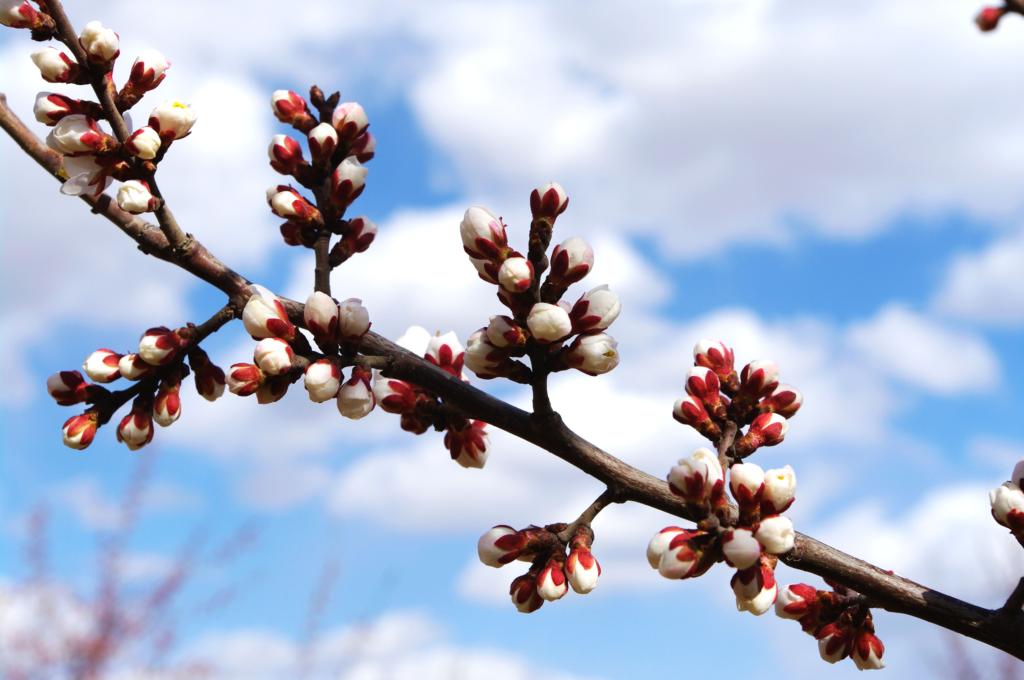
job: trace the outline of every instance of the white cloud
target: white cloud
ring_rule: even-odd
[[[94,477],[76,476],[59,482],[50,488],[47,494],[51,502],[71,513],[83,527],[98,531],[115,531],[124,527],[126,516],[125,500],[108,495]],[[200,502],[193,494],[182,488],[163,482],[153,482],[142,488],[140,506],[143,511],[155,512],[183,511],[194,507]]]
[[[1024,322],[1024,264],[1024,229],[1016,233],[1001,237],[980,251],[961,255],[953,261],[935,298],[934,305],[938,310],[966,320],[1009,326],[1016,326]]]

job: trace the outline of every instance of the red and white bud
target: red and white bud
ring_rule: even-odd
[[[279,173],[287,175],[295,174],[305,162],[301,146],[298,141],[288,135],[278,134],[273,136],[268,148],[268,155],[271,167]]]
[[[617,350],[617,341],[611,336],[605,333],[582,335],[576,338],[565,355],[566,362],[574,368],[592,376],[604,374],[614,369],[619,364],[619,354]]]
[[[470,421],[468,425],[460,429],[449,427],[445,434],[444,445],[449,451],[452,459],[461,466],[467,468],[484,468],[488,455],[489,439],[485,430],[486,424],[482,421]]]
[[[983,8],[975,18],[975,23],[982,32],[990,32],[996,29],[1001,19],[1008,12],[1006,7],[990,7]]]
[[[734,371],[734,354],[732,349],[719,340],[701,339],[695,345],[693,349],[695,365],[711,368],[724,382]]]
[[[262,286],[252,285],[253,294],[249,299],[243,309],[242,318],[246,332],[256,340],[270,337],[277,337],[289,341],[295,338],[296,330],[291,322],[283,305],[274,294]]]
[[[424,356],[429,362],[441,368],[455,377],[461,377],[464,360],[464,350],[455,332],[450,331],[442,335],[431,336]]]
[[[713,419],[724,420],[727,416],[727,404],[723,399],[720,391],[721,387],[720,379],[713,369],[700,366],[694,366],[689,371],[685,383],[686,392],[700,400],[704,405],[708,413]]]
[[[46,142],[49,147],[63,154],[70,155],[90,154],[105,150],[114,143],[111,137],[99,129],[96,121],[83,114],[71,114],[62,118],[56,124],[46,138]]]
[[[537,592],[537,579],[532,575],[528,573],[513,579],[510,589],[510,595],[513,603],[519,612],[524,613],[531,613],[543,606],[544,600]]]
[[[83,371],[93,381],[99,383],[108,383],[122,377],[119,368],[119,363],[121,355],[109,349],[101,348],[90,354],[82,364]]]
[[[570,553],[567,559],[565,569],[570,586],[577,594],[586,594],[590,592],[596,587],[601,571],[600,565],[589,549],[583,548],[574,548]]]
[[[574,332],[592,332],[606,329],[615,321],[621,310],[621,305],[617,294],[611,291],[607,285],[602,285],[592,289],[583,295],[571,309],[570,315]]]
[[[291,383],[289,378],[282,376],[268,376],[259,387],[256,392],[257,403],[263,405],[276,402],[284,397]]]
[[[359,216],[348,221],[349,227],[349,232],[344,236],[345,240],[351,242],[353,252],[365,252],[375,239],[378,230],[376,224],[371,220],[364,216]]]
[[[87,383],[78,371],[61,371],[50,376],[47,380],[47,391],[58,405],[66,406],[84,402],[87,395]]]
[[[793,549],[795,541],[795,532],[792,521],[787,517],[780,515],[763,518],[757,526],[754,536],[767,553],[781,555]]]
[[[371,325],[368,311],[362,304],[359,298],[349,298],[339,303],[339,314],[338,335],[340,340],[348,342],[358,342],[368,331]]]
[[[843,659],[850,653],[852,644],[850,633],[847,629],[835,623],[829,623],[821,628],[816,634],[819,646],[819,653],[822,659],[830,663],[835,663]]]
[[[141,403],[136,401],[131,411],[120,421],[116,433],[117,441],[125,444],[131,450],[138,450],[152,441],[154,430],[152,418],[150,410]]]
[[[281,185],[267,190],[268,202],[273,212],[280,217],[300,223],[312,223],[321,221],[321,215],[318,209],[295,190],[285,185]]]
[[[780,591],[775,604],[776,613],[780,618],[796,620],[802,619],[809,614],[817,607],[818,597],[817,589],[807,584],[800,583],[787,586]]]
[[[371,384],[372,374],[368,370],[358,367],[354,367],[350,378],[339,390],[337,396],[337,407],[340,414],[349,419],[358,420],[369,414],[375,408],[376,400]]]
[[[349,149],[349,155],[354,157],[361,163],[365,163],[375,157],[376,139],[372,132],[367,131],[354,140]]]
[[[491,316],[486,331],[486,337],[489,343],[497,348],[518,347],[524,346],[528,337],[525,330],[515,323],[511,317],[505,316]]]
[[[725,532],[721,537],[722,545],[722,551],[728,564],[738,569],[746,569],[757,563],[762,553],[762,547],[749,529],[737,528]]]
[[[736,463],[729,468],[730,488],[733,496],[742,509],[751,509],[759,506],[765,486],[765,477],[763,469],[758,465],[750,463]]]
[[[171,62],[160,51],[150,48],[142,51],[133,63],[126,88],[136,93],[143,93],[154,89],[164,80],[166,72],[171,67]]]
[[[71,417],[64,424],[62,428],[62,437],[64,445],[72,449],[83,450],[91,444],[95,436],[98,426],[98,414],[92,411],[88,411],[82,414]]]
[[[485,379],[499,376],[498,369],[508,357],[506,353],[489,342],[484,329],[478,329],[468,338],[464,356],[464,366],[480,377]]]
[[[153,365],[146,362],[137,353],[129,353],[121,357],[119,361],[119,369],[121,376],[128,380],[136,381],[148,375],[153,370]]]
[[[226,377],[226,383],[230,392],[239,396],[248,396],[257,392],[265,381],[265,376],[257,365],[242,363],[237,363],[229,367]]]
[[[559,599],[567,593],[569,588],[563,565],[554,559],[550,559],[537,577],[536,584],[537,594],[546,601],[554,601]]]
[[[472,258],[479,260],[493,260],[501,258],[507,249],[507,241],[506,228],[502,221],[484,208],[475,206],[467,209],[460,225],[460,234],[465,252]]]
[[[127,180],[119,187],[116,197],[116,202],[121,209],[132,214],[139,214],[155,210],[159,204],[159,200],[151,193],[148,183],[142,180]]]
[[[101,165],[96,156],[88,155],[73,156],[65,154],[62,159],[62,168],[68,179],[62,185],[60,189],[61,194],[76,196],[88,194],[99,196],[112,181],[109,175],[110,167],[105,163]]]
[[[747,569],[739,570],[734,574],[730,582],[734,592],[738,611],[746,611],[757,616],[762,615],[771,609],[777,600],[778,594],[778,588],[775,579],[773,569],[762,560],[760,564],[755,565]]]
[[[153,405],[153,420],[162,427],[167,427],[176,421],[181,416],[180,382],[169,383],[163,382],[156,394]]]
[[[140,339],[138,354],[146,363],[155,366],[165,365],[174,359],[181,346],[180,339],[175,332],[165,327],[156,327],[147,330]]]
[[[535,303],[527,316],[527,325],[534,339],[542,343],[554,342],[567,337],[573,330],[573,324],[567,311],[563,308],[557,305],[546,303]]]
[[[338,395],[341,383],[342,375],[340,368],[334,361],[324,358],[311,363],[306,369],[304,375],[304,385],[311,402],[322,403],[334,398]]]
[[[763,412],[776,413],[788,419],[792,418],[800,408],[803,402],[803,397],[801,392],[792,386],[784,384],[779,384],[772,393],[772,394],[761,401],[758,408]]]
[[[679,422],[692,427],[705,437],[713,441],[718,439],[721,434],[721,427],[712,420],[701,400],[691,395],[687,395],[676,401],[673,407],[673,417]]]
[[[151,160],[155,158],[161,148],[162,142],[160,135],[156,130],[148,126],[143,126],[133,132],[126,141],[124,146],[127,151],[134,156],[144,160]]]
[[[770,395],[779,384],[779,369],[775,362],[768,360],[755,360],[745,365],[740,374],[741,390],[752,399],[758,399]]]
[[[501,287],[512,293],[521,293],[529,289],[533,282],[533,265],[524,257],[510,257],[501,264],[498,271],[498,280]]]
[[[386,412],[399,414],[414,411],[417,399],[417,395],[412,385],[403,381],[385,377],[378,373],[373,385],[373,390],[376,401]]]
[[[593,267],[594,261],[594,252],[591,246],[581,237],[572,237],[555,246],[550,259],[550,271],[549,275],[553,281],[566,286],[583,279]]]
[[[339,311],[338,304],[328,295],[319,291],[315,291],[306,300],[303,316],[306,328],[317,338],[333,338],[337,337],[339,318]]]
[[[498,568],[517,559],[526,545],[525,536],[510,526],[504,525],[497,525],[481,536],[478,542],[478,556],[481,562],[488,566]]]
[[[471,257],[470,260],[471,263],[477,271],[479,277],[487,283],[498,284],[498,266],[493,261],[477,259]]]
[[[782,468],[767,470],[764,474],[764,490],[761,503],[762,514],[780,514],[791,506],[795,498],[796,480],[794,471],[791,466],[787,465]]]
[[[31,58],[39,70],[42,77],[45,81],[53,83],[67,83],[72,82],[77,78],[79,71],[79,65],[70,55],[51,47],[46,47],[31,53]]]
[[[782,442],[788,429],[788,419],[776,413],[763,413],[753,420],[747,432],[736,441],[734,448],[737,455],[746,456],[762,446],[773,446]]]
[[[198,393],[205,399],[212,402],[221,397],[225,391],[226,383],[226,377],[224,371],[210,361],[206,352],[198,348],[193,348],[189,355],[189,363],[193,373],[195,385]]]
[[[46,125],[52,126],[65,116],[81,112],[81,104],[80,100],[55,93],[41,92],[37,94],[33,110],[34,115],[37,121]]]
[[[195,113],[189,105],[179,101],[173,100],[163,102],[152,110],[148,122],[149,126],[156,130],[163,140],[171,140],[180,139],[188,135],[197,118]]]
[[[311,155],[315,161],[324,161],[331,158],[338,144],[338,135],[333,125],[326,123],[321,123],[308,132],[308,142],[310,149]]]
[[[1010,529],[1014,532],[1024,532],[1024,491],[1013,482],[1007,482],[989,492],[989,497],[993,518],[1000,524]]]
[[[569,200],[566,192],[562,186],[555,182],[551,182],[532,191],[530,199],[531,212],[534,218],[546,218],[552,220],[566,210]]]
[[[883,658],[885,649],[881,640],[870,631],[859,631],[853,640],[851,656],[858,670],[875,670],[884,668]]]
[[[353,202],[364,191],[368,169],[352,158],[346,158],[335,168],[330,177],[330,198],[337,205],[344,207]]]
[[[676,526],[670,526],[664,528],[655,535],[648,544],[646,554],[648,562],[652,568],[658,569],[662,556],[668,548],[674,538],[679,535],[688,532],[684,529]]]
[[[254,350],[254,361],[264,374],[272,376],[281,375],[291,370],[294,357],[294,353],[289,343],[276,337],[262,338],[257,344]]]
[[[722,468],[716,455],[710,450],[706,448],[699,448],[687,458],[680,459],[677,465],[673,466],[668,473],[667,480],[672,491],[692,502],[697,503],[707,500],[715,495],[720,494],[724,486],[724,477]]]
[[[21,0],[3,0],[0,4],[0,25],[16,28],[32,29],[38,27],[41,22],[41,18],[40,14],[29,2]]]
[[[273,112],[279,121],[289,124],[294,124],[310,118],[306,102],[297,92],[286,90],[277,90],[272,93],[271,103]]]
[[[1019,487],[1024,488],[1024,460],[1020,460],[1015,466],[1012,472],[1010,480]]]
[[[102,64],[114,60],[119,54],[119,38],[116,32],[103,26],[100,21],[90,21],[84,27],[79,37],[79,42],[91,61]]]
[[[369,124],[368,118],[362,106],[356,102],[343,102],[336,107],[332,115],[332,124],[337,131],[341,140],[352,141],[364,132]]]
[[[685,531],[674,536],[665,550],[662,554],[658,564],[658,571],[664,577],[670,579],[684,579],[698,576],[703,573],[709,565],[703,564],[703,551],[697,548],[696,539],[702,539],[707,536],[702,532],[696,531]]]

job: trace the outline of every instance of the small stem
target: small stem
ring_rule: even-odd
[[[150,173],[147,179],[151,193],[160,200],[159,205],[154,212],[161,230],[174,250],[179,255],[188,249],[191,239],[180,227],[167,203],[163,197],[156,182],[155,173]]]
[[[314,290],[331,296],[330,274],[331,268],[329,260],[330,238],[330,232],[324,229],[317,239],[314,246],[315,262]]]
[[[202,323],[193,327],[191,340],[194,345],[199,343],[207,337],[217,331],[230,321],[239,315],[239,311],[232,302],[224,306],[208,319]]]
[[[558,537],[563,543],[567,543],[575,533],[579,526],[590,526],[592,522],[601,511],[610,504],[623,502],[618,492],[609,487],[599,496],[593,501],[589,507],[582,512],[578,518],[564,529],[558,533]]]
[[[539,347],[530,349],[529,354],[531,361],[531,374],[530,383],[533,395],[533,413],[537,416],[550,416],[553,412],[548,390],[547,379],[550,372],[547,363],[547,357],[544,349]]]
[[[724,470],[728,469],[731,456],[730,457],[729,451],[733,444],[738,431],[738,427],[735,421],[728,420],[723,428],[722,434],[716,445],[720,464]]]
[[[1021,616],[1024,605],[1024,576],[1018,582],[1016,586],[1009,596],[1004,605],[998,610],[1000,614],[1011,616]]]

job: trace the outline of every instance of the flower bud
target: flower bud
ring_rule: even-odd
[[[673,417],[679,422],[692,427],[705,437],[713,441],[717,440],[721,435],[721,428],[711,418],[701,401],[692,395],[688,395],[676,401],[673,408]]]
[[[479,260],[492,260],[497,259],[504,254],[507,249],[507,238],[505,226],[501,220],[482,207],[471,207],[465,212],[464,217],[460,225],[460,233],[465,252],[472,258]]]
[[[362,106],[356,102],[343,102],[336,107],[332,115],[332,124],[337,131],[340,139],[344,141],[351,141],[363,133],[369,125],[367,116]]]
[[[796,481],[794,472],[791,466],[787,465],[783,468],[769,470],[764,473],[764,490],[761,503],[762,514],[780,514],[791,506],[795,498]]]
[[[47,137],[46,142],[49,147],[65,155],[73,155],[90,154],[106,150],[115,143],[113,139],[98,128],[96,121],[83,114],[73,114],[62,117],[55,125]]]
[[[288,342],[275,337],[261,339],[257,344],[254,351],[254,361],[265,375],[275,376],[284,374],[291,370],[294,353]]]
[[[531,613],[543,606],[544,600],[537,592],[537,579],[532,575],[528,573],[513,579],[510,589],[511,598],[518,611],[522,613]]]
[[[780,591],[775,604],[776,613],[780,618],[798,620],[813,612],[818,603],[818,592],[816,588],[807,584],[791,584]]]
[[[131,353],[122,356],[118,363],[121,376],[128,380],[135,381],[139,380],[148,375],[153,370],[153,365],[146,362],[137,353]]]
[[[516,560],[526,545],[526,539],[524,535],[507,525],[497,525],[481,536],[478,542],[478,555],[481,562],[488,566],[497,568]]]
[[[377,232],[377,225],[371,220],[364,216],[359,216],[348,221],[349,229],[344,238],[345,242],[350,242],[352,252],[365,252],[375,239]]]
[[[546,303],[535,303],[527,316],[527,325],[534,339],[542,343],[558,341],[568,336],[573,331],[573,325],[569,315],[563,308],[557,305]]]
[[[514,370],[515,366],[511,361],[506,351],[496,347],[490,343],[484,329],[479,329],[469,337],[464,354],[464,366],[484,380],[505,375],[508,368]]]
[[[574,333],[585,332],[592,332],[606,329],[613,323],[620,313],[621,305],[618,296],[605,284],[592,289],[583,295],[572,308],[570,316]]]
[[[456,377],[461,377],[464,360],[464,350],[456,334],[451,331],[442,335],[431,336],[424,356],[429,362]]]
[[[180,139],[188,135],[196,120],[196,115],[190,106],[179,101],[165,101],[152,110],[148,123],[150,127],[157,131],[162,139],[171,140]]]
[[[782,442],[788,429],[788,420],[777,413],[765,413],[756,417],[752,422],[746,434],[739,438],[734,445],[734,452],[741,457],[746,456],[762,446],[773,446]]]
[[[125,149],[132,155],[144,160],[151,160],[155,158],[159,151],[162,143],[160,136],[154,129],[148,126],[143,126],[131,134],[125,143]]]
[[[563,187],[557,183],[551,182],[532,191],[530,199],[531,212],[534,218],[544,218],[553,220],[567,208],[569,198]]]
[[[73,58],[65,53],[52,47],[45,47],[30,54],[31,58],[39,70],[43,79],[48,82],[55,83],[68,83],[73,82],[77,79],[79,72],[79,66]]]
[[[372,376],[371,372],[358,366],[353,368],[350,379],[339,389],[337,396],[337,407],[341,415],[349,419],[358,420],[369,414],[374,408],[376,404],[376,399],[370,383]]]
[[[386,412],[399,414],[414,411],[417,399],[417,395],[412,385],[403,381],[385,377],[379,373],[373,384],[373,390],[376,401]]]
[[[37,95],[33,109],[34,114],[37,121],[46,125],[52,126],[65,116],[81,112],[82,105],[80,101],[60,94],[40,91]]]
[[[161,53],[154,49],[144,49],[133,63],[127,84],[126,89],[139,94],[155,89],[163,81],[166,71],[171,67],[171,62]]]
[[[1024,458],[1015,465],[1015,466],[1011,475],[1011,481],[1019,487],[1024,488]]]
[[[314,161],[321,162],[329,160],[332,156],[338,144],[338,135],[334,127],[328,123],[320,123],[308,133],[308,142],[310,149],[311,155]]]
[[[337,337],[339,318],[339,311],[338,304],[328,295],[319,291],[315,291],[308,297],[304,307],[303,317],[306,328],[317,338],[333,339]]]
[[[291,137],[283,134],[278,134],[273,136],[272,140],[268,148],[268,153],[271,167],[281,174],[290,175],[296,174],[301,166],[305,163],[301,147],[298,141]]]
[[[257,392],[265,380],[265,376],[258,366],[251,364],[242,363],[232,364],[227,372],[226,381],[229,391],[239,396],[248,396]]]
[[[342,375],[341,370],[334,361],[324,358],[309,364],[304,373],[304,385],[311,402],[322,403],[338,396]]]
[[[119,366],[121,355],[109,349],[103,348],[95,351],[88,356],[83,363],[82,368],[86,375],[96,383],[109,383],[121,377]]]
[[[758,406],[759,410],[763,413],[776,413],[788,419],[792,418],[802,405],[803,401],[803,397],[799,390],[789,385],[779,384],[775,389],[770,396],[763,399]]]
[[[330,178],[330,197],[333,203],[341,207],[345,207],[352,203],[364,190],[368,170],[357,161],[347,157],[334,170]]]
[[[1006,7],[984,7],[975,18],[975,23],[982,32],[989,32],[993,31],[997,28],[1000,21],[1007,11]]]
[[[768,360],[757,360],[749,363],[743,368],[740,375],[741,385],[741,391],[748,397],[754,400],[770,395],[778,385],[779,379],[779,370],[775,362]]]
[[[728,564],[738,569],[747,569],[758,562],[762,551],[760,543],[755,538],[751,531],[747,529],[737,528],[725,532],[722,536],[722,551]]]
[[[273,293],[261,286],[252,286],[253,293],[244,307],[242,316],[243,324],[247,333],[257,340],[269,337],[276,337],[290,341],[295,338],[296,330],[294,326],[290,321],[283,305]]]
[[[79,42],[91,61],[102,64],[112,61],[119,55],[119,37],[113,30],[105,27],[98,21],[92,21],[86,24],[79,38]]]
[[[47,380],[47,391],[58,405],[66,406],[84,402],[87,395],[87,384],[81,374],[77,371],[61,371],[50,376]]]
[[[125,444],[131,450],[136,450],[151,442],[154,432],[153,424],[150,410],[137,399],[130,412],[120,421],[116,433],[117,441]]]
[[[91,444],[95,436],[98,425],[98,414],[93,411],[88,411],[82,414],[71,417],[64,424],[62,428],[62,437],[64,445],[77,450],[83,450]]]
[[[552,601],[558,600],[568,592],[568,585],[565,573],[562,564],[552,557],[541,571],[537,578],[536,585],[537,592],[543,600]]]
[[[512,318],[507,316],[492,316],[485,332],[487,341],[496,348],[519,347],[525,345],[527,338],[526,331],[516,324]]]
[[[161,385],[155,396],[153,407],[153,420],[162,427],[167,427],[177,420],[181,416],[180,382],[169,383],[165,381]]]
[[[761,520],[754,535],[757,540],[763,547],[766,552],[776,555],[781,555],[792,550],[795,540],[795,533],[792,522],[787,516],[774,515]]]
[[[349,155],[354,157],[361,163],[365,163],[375,157],[376,140],[375,136],[371,133],[367,131],[354,140],[349,150]]]
[[[301,128],[305,122],[310,122],[309,128],[313,126],[313,120],[308,111],[306,102],[297,92],[286,90],[277,90],[272,93],[272,110],[279,121]]]
[[[214,401],[222,396],[226,386],[226,378],[223,370],[210,361],[206,352],[195,346],[189,353],[189,364],[193,372],[194,380],[197,391],[203,398],[209,401]]]
[[[501,287],[512,293],[521,293],[529,289],[533,282],[533,265],[526,259],[522,257],[510,257],[503,262],[498,271],[498,279]]]
[[[449,451],[452,459],[461,466],[467,468],[484,468],[488,455],[489,438],[485,430],[486,424],[482,421],[477,420],[470,422],[460,430],[450,425],[444,436],[444,445]]]
[[[155,210],[159,204],[159,200],[151,192],[147,182],[140,180],[126,180],[118,190],[116,197],[117,204],[123,210],[132,214],[139,214]]]
[[[583,239],[579,237],[572,237],[555,246],[551,254],[549,278],[561,285],[567,286],[584,278],[592,269],[594,262],[594,253],[592,247]]]
[[[579,594],[586,594],[590,592],[596,587],[601,571],[600,565],[590,550],[583,548],[575,548],[570,553],[566,563],[566,571],[569,583],[574,591]]]
[[[992,514],[994,519],[1000,524],[1010,529],[1014,532],[1024,532],[1024,491],[1012,482],[1007,482],[991,491],[989,495]]]
[[[671,490],[690,502],[697,503],[705,501],[722,492],[724,485],[724,477],[722,468],[716,455],[710,450],[706,448],[698,448],[690,457],[679,460],[678,464],[670,469],[667,479]]]
[[[71,155],[65,154],[62,159],[62,168],[68,179],[62,185],[60,189],[61,194],[76,196],[88,194],[99,196],[112,181],[109,175],[110,170],[107,158],[102,165],[96,156],[86,155]]]
[[[339,309],[338,337],[342,342],[358,343],[371,327],[368,311],[362,304],[359,298],[350,298],[340,303]]]
[[[310,203],[295,190],[285,184],[267,190],[268,202],[275,215],[303,224],[320,223],[322,220],[320,211]]]
[[[263,405],[276,402],[282,398],[286,393],[291,383],[290,378],[283,376],[267,376],[256,392],[257,403]]]
[[[648,545],[646,553],[647,559],[652,568],[658,569],[662,556],[668,548],[672,541],[675,537],[688,531],[680,527],[674,526],[669,526],[658,532],[651,540]]]
[[[721,384],[718,376],[711,368],[695,366],[689,370],[685,384],[686,392],[700,400],[712,418],[721,421],[727,417],[727,405],[721,396]]]
[[[872,670],[884,668],[884,664],[882,659],[885,650],[882,641],[870,631],[860,631],[853,640],[851,658],[859,670]]]
[[[565,355],[566,362],[571,366],[589,375],[595,376],[606,373],[614,369],[619,364],[619,355],[617,351],[617,343],[613,337],[605,333],[600,333],[589,335],[582,335],[576,338]]]
[[[750,612],[756,616],[762,615],[770,609],[777,600],[778,594],[778,589],[772,568],[765,564],[762,559],[761,564],[757,564],[747,569],[738,570],[731,579],[730,583],[733,589],[738,610]]]
[[[851,643],[849,631],[835,623],[829,623],[821,628],[816,634],[819,646],[819,653],[822,659],[830,663],[835,663],[846,657],[850,651]]]
[[[700,545],[706,542],[707,534],[699,531],[685,531],[673,537],[660,559],[658,565],[658,571],[664,577],[670,579],[682,579],[695,577],[704,573],[712,565],[709,561],[704,559],[704,548]]]
[[[720,341],[707,339],[702,339],[695,344],[693,351],[695,364],[701,366],[712,369],[719,377],[724,383],[729,376],[735,372],[734,365],[734,351]]]
[[[41,26],[42,22],[42,18],[40,14],[29,2],[20,0],[4,0],[0,5],[0,25],[7,26],[13,28],[33,29]]]
[[[175,332],[165,327],[156,327],[147,330],[140,339],[138,355],[147,363],[154,366],[159,366],[168,364],[175,358],[181,346],[180,339]]]
[[[745,463],[736,463],[729,468],[730,490],[742,510],[749,510],[759,505],[764,491],[764,470],[755,464]]]
[[[477,259],[471,257],[470,261],[476,270],[480,279],[488,283],[494,284],[498,284],[498,275],[499,267],[493,261]]]

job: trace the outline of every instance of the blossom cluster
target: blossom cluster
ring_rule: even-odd
[[[529,382],[533,370],[557,371],[573,368],[591,375],[603,374],[615,368],[619,361],[617,343],[606,331],[618,316],[621,308],[619,297],[606,286],[598,286],[585,293],[573,304],[560,300],[570,285],[583,279],[594,265],[594,253],[589,244],[580,237],[570,238],[554,246],[549,259],[546,254],[556,219],[568,206],[568,197],[560,184],[552,183],[533,190],[531,196],[532,219],[527,257],[510,247],[504,222],[483,207],[470,207],[459,226],[463,247],[480,278],[497,287],[498,298],[510,311],[509,315],[492,316],[488,325],[474,332],[467,341],[466,366],[482,379],[504,377],[520,382]],[[528,355],[534,365],[530,369],[517,359]],[[547,269],[543,283],[538,279]],[[543,360],[544,367],[535,364]]]
[[[497,568],[517,560],[531,563],[529,570],[511,581],[510,592],[512,603],[521,613],[532,613],[546,602],[561,599],[571,587],[577,594],[587,594],[596,587],[601,571],[600,565],[591,551],[594,535],[589,525],[583,524],[572,526],[562,524],[543,527],[531,526],[521,530],[505,525],[494,526],[478,540],[478,557],[485,565]]]
[[[148,329],[141,337],[137,351],[122,354],[106,348],[99,349],[90,354],[82,364],[82,371],[93,382],[89,383],[80,371],[60,371],[47,380],[48,393],[61,405],[89,404],[91,408],[65,421],[62,430],[64,444],[74,449],[85,449],[92,443],[98,427],[106,423],[116,410],[129,400],[133,399],[131,410],[118,424],[115,438],[133,451],[152,441],[155,424],[165,428],[178,420],[181,414],[180,390],[183,379],[191,372],[198,394],[212,402],[223,394],[226,382],[224,371],[210,361],[208,355],[194,341],[193,327],[185,327],[174,330],[164,327]],[[135,383],[132,387],[112,392],[103,386],[121,379]]]
[[[1012,472],[1011,479],[993,490],[989,494],[992,516],[999,524],[1009,529],[1016,539],[1024,546],[1024,460],[1020,460],[1015,466]]]

